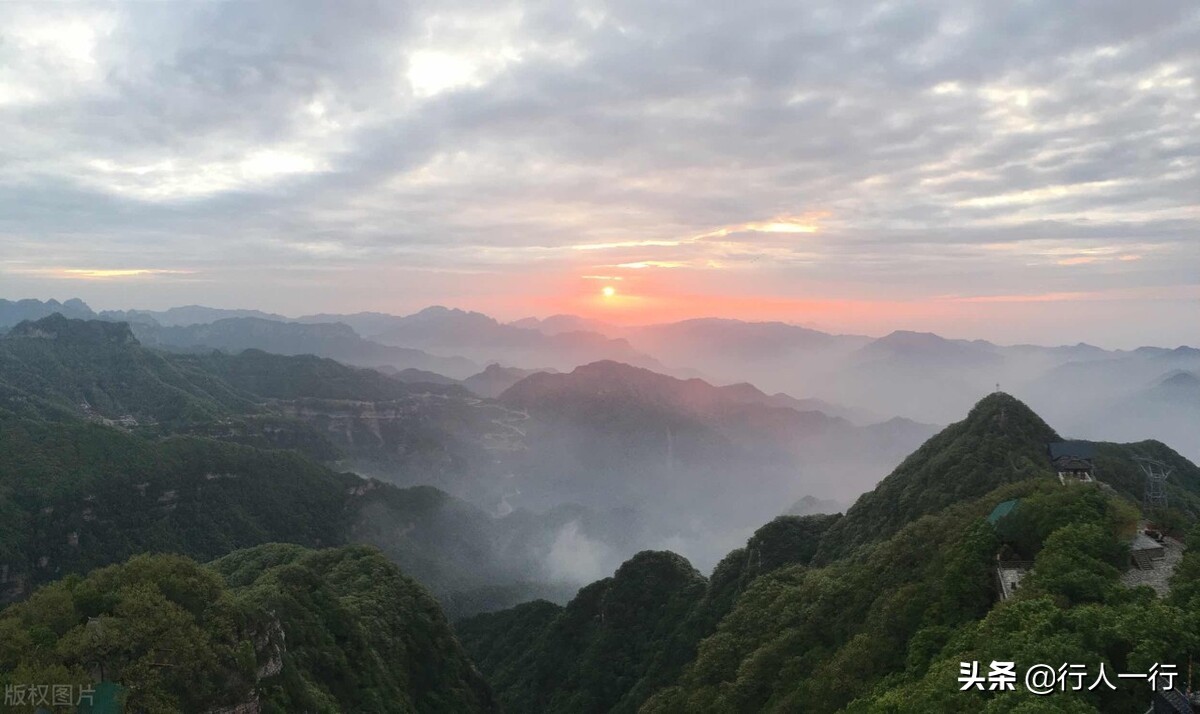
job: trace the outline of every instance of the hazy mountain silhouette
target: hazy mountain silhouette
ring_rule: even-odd
[[[498,397],[510,387],[532,374],[543,371],[553,372],[555,370],[530,370],[511,367],[504,367],[495,363],[491,363],[483,371],[464,380],[463,385],[477,395],[492,398]]]
[[[225,318],[212,323],[170,327],[134,324],[133,329],[143,343],[151,346],[181,350],[217,349],[234,352],[252,348],[285,355],[311,354],[334,359],[349,364],[372,367],[387,366],[403,369],[410,368],[434,372],[456,378],[469,376],[479,370],[474,363],[460,357],[437,357],[421,350],[384,345],[361,338],[350,326],[339,323],[323,323],[305,324],[253,318]]]
[[[383,343],[432,351],[437,353],[461,355],[478,361],[497,362],[522,368],[549,368],[568,370],[580,365],[604,359],[611,359],[646,367],[662,369],[662,365],[655,359],[634,349],[624,339],[612,339],[593,332],[576,331],[551,334],[503,323],[480,313],[435,306],[408,316],[394,318],[367,335]]]
[[[680,530],[681,537],[697,539],[688,555],[708,563],[717,553],[701,542],[714,534],[686,534],[682,523],[720,512],[719,523],[746,527],[782,511],[782,505],[814,492],[848,498],[871,486],[935,429],[905,421],[860,429],[844,419],[815,411],[798,411],[746,384],[720,388],[698,379],[683,380],[615,362],[597,362],[563,374],[538,373],[525,378],[500,395],[500,403],[531,415],[524,428],[526,449],[513,454],[514,487],[531,506],[566,499],[599,507],[610,505],[632,506],[656,514],[661,523]],[[723,546],[745,538],[743,530],[720,535]]]

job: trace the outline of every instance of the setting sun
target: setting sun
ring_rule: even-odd
[[[611,286],[606,286],[602,288],[602,295],[607,298],[615,297],[616,292],[615,288]]]

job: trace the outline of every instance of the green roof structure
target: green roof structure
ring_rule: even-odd
[[[1000,520],[1015,510],[1019,502],[1019,499],[1012,499],[1000,503],[995,507],[987,518],[988,523],[994,525]]]

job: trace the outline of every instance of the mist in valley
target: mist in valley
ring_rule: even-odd
[[[420,496],[421,509],[382,502],[360,510],[356,530],[362,540],[378,545],[443,597],[491,610],[536,595],[561,601],[642,550],[672,550],[705,572],[775,516],[843,511],[944,426],[963,417],[973,404],[999,387],[1028,403],[1065,436],[1112,441],[1162,440],[1186,456],[1197,457],[1197,427],[1200,423],[1200,350],[1153,348],[1117,352],[1081,345],[1070,347],[1005,346],[902,331],[879,338],[830,334],[781,323],[705,320],[632,328],[562,318],[506,324],[481,314],[438,308],[410,316],[320,316],[295,320],[267,313],[208,309],[96,313],[77,302],[6,304],[0,329],[65,310],[81,318],[137,320],[132,325],[142,348],[205,361],[235,383],[264,396],[263,407],[298,426],[290,442],[303,443],[333,468],[406,489],[433,487],[443,496]],[[266,358],[307,352],[332,358],[373,377],[378,386],[346,390],[322,377],[267,382],[248,366]],[[429,370],[454,365],[449,375]],[[181,318],[212,320],[183,325]]]

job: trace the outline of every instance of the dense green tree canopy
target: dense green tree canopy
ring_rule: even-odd
[[[376,551],[362,546],[313,552],[297,546],[269,545],[235,553],[206,568],[182,556],[146,555],[44,587],[26,601],[0,612],[0,684],[49,682],[81,685],[100,678],[122,685],[127,712],[197,712],[257,701],[265,712],[465,712],[494,710],[490,691],[463,654],[436,602],[422,587],[404,576]]]
[[[1098,463],[1115,483],[1061,485],[1049,467],[1045,445],[1059,437],[1020,402],[999,393],[980,402],[967,418],[929,441],[844,516],[774,521],[721,563],[706,584],[680,590],[668,604],[641,611],[637,649],[626,649],[615,669],[597,654],[610,629],[604,607],[622,573],[584,589],[565,610],[542,602],[461,622],[460,634],[508,708],[516,711],[779,712],[1137,711],[1149,705],[1149,689],[1125,681],[1118,689],[1037,697],[1019,687],[1015,692],[959,691],[959,662],[1016,661],[1019,665],[1080,663],[1095,671],[1102,661],[1109,672],[1143,672],[1155,662],[1183,665],[1200,651],[1198,555],[1188,553],[1174,578],[1172,599],[1159,601],[1148,588],[1128,589],[1117,577],[1129,566],[1128,544],[1140,518],[1134,456],[1149,454],[1178,466],[1170,485],[1183,495],[1180,517],[1192,519],[1195,467],[1159,444],[1099,445]],[[995,562],[1000,554],[1034,563],[1015,598],[997,602]],[[1019,507],[992,526],[985,518],[998,503],[1019,498]]]

